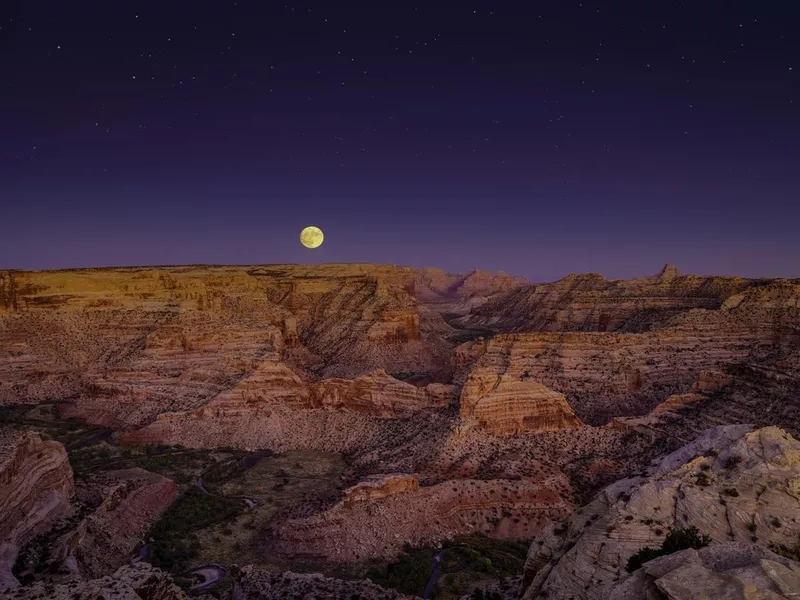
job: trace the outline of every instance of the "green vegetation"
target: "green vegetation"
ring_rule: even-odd
[[[774,553],[789,559],[796,561],[800,561],[800,537],[798,537],[798,542],[791,546],[779,545],[773,544],[770,548]]]
[[[493,539],[480,533],[467,536],[460,536],[444,544],[439,565],[439,576],[431,594],[434,599],[454,598],[467,593],[480,580],[493,580],[512,577],[521,573],[528,550],[528,543]],[[392,588],[404,593],[422,596],[426,585],[431,575],[433,558],[437,551],[432,548],[413,548],[406,545],[402,554],[396,562],[386,565],[372,564],[365,576],[383,587]],[[495,598],[490,594],[476,597]],[[484,590],[475,590],[483,594]]]
[[[183,494],[164,514],[149,533],[148,538],[152,540],[148,546],[148,560],[154,565],[168,571],[179,572],[188,568],[190,560],[197,556],[200,550],[200,543],[196,535],[192,532],[235,517],[242,511],[244,506],[241,501],[223,496],[208,494],[194,486],[188,488]]]
[[[628,572],[632,572],[638,569],[645,563],[658,557],[691,548],[698,549],[709,545],[711,539],[709,536],[701,534],[697,528],[693,526],[687,528],[670,530],[660,548],[644,547],[631,557],[628,562],[626,568]]]

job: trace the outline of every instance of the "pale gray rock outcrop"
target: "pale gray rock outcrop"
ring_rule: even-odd
[[[660,547],[669,529],[694,526],[712,539],[712,546],[736,542],[763,550],[773,545],[794,546],[800,535],[800,443],[778,427],[756,429],[745,424],[710,429],[687,446],[655,462],[643,476],[622,480],[606,488],[590,503],[560,523],[551,523],[533,540],[525,566],[521,597],[527,600],[546,597],[550,600],[578,598],[606,600],[613,589],[628,576],[625,569],[629,558],[643,547]]]

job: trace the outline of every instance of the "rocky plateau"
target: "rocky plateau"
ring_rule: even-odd
[[[214,487],[223,479],[283,456],[338,456],[346,467],[328,492],[279,500],[238,547],[256,565],[237,565],[209,590],[231,598],[326,597],[403,598],[410,594],[363,581],[362,565],[400,561],[414,548],[439,548],[468,535],[531,543],[520,589],[523,598],[691,598],[692,589],[731,597],[752,585],[763,598],[792,597],[797,564],[773,550],[798,543],[800,410],[800,280],[684,275],[670,264],[652,277],[611,281],[597,274],[574,274],[552,283],[536,284],[502,273],[449,274],[440,270],[365,264],[137,267],[32,272],[0,270],[0,482],[0,582],[16,597],[87,597],[113,590],[120,598],[177,599],[190,587],[184,571],[171,571],[180,586],[144,561],[127,564],[165,521],[180,522],[176,506],[193,507],[175,551],[188,553],[183,543],[223,539],[227,515],[268,510],[234,486]],[[669,530],[691,526],[712,537],[711,545],[657,558],[629,575],[624,568],[629,557],[645,546],[657,546]],[[65,423],[64,444],[48,439],[37,406],[52,406],[57,423]],[[477,579],[466,587],[513,597],[515,586]],[[293,482],[284,470],[259,488],[281,493]],[[290,573],[297,564],[314,566],[326,575]],[[361,575],[341,578],[335,568]]]

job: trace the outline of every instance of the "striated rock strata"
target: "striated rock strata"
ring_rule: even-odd
[[[627,560],[644,546],[659,547],[668,529],[694,526],[712,538],[712,545],[730,542],[751,543],[766,549],[773,544],[794,545],[800,534],[800,514],[797,490],[800,483],[800,443],[781,429],[769,427],[756,430],[746,425],[731,425],[709,430],[690,444],[654,462],[645,476],[622,480],[606,488],[590,503],[561,523],[548,525],[532,542],[526,564],[523,585],[523,599],[546,598],[554,600],[578,597],[591,600],[609,597],[609,591],[624,577]]]
[[[96,486],[102,486],[102,500],[98,507],[73,530],[65,534],[54,543],[49,553],[55,563],[72,572],[88,578],[99,577],[114,570],[126,562],[145,535],[177,496],[177,488],[171,480],[139,468],[129,469],[98,474],[92,483]]]
[[[0,590],[18,586],[17,582],[10,572],[20,548],[34,537],[43,532],[58,519],[70,512],[70,499],[74,491],[72,471],[63,445],[54,441],[43,441],[38,434],[5,429],[0,429]]]
[[[641,598],[664,598],[668,600],[698,600],[704,598],[734,600],[748,600],[754,598],[768,598],[772,600],[789,600],[800,596],[800,564],[757,546],[732,542],[696,550],[690,549],[650,561],[632,575],[612,587],[608,596],[609,600],[635,600]]]
[[[347,504],[340,503],[330,509],[307,518],[289,520],[276,526],[264,543],[265,551],[288,560],[309,559],[351,563],[377,557],[392,559],[401,551],[404,543],[415,545],[429,545],[467,533],[482,531],[495,537],[516,538],[532,537],[550,518],[558,518],[569,513],[572,506],[557,489],[570,487],[562,476],[553,476],[537,483],[527,480],[467,480],[449,481],[376,499]]]
[[[359,264],[348,265],[232,267],[171,267],[96,269],[32,272],[0,271],[0,403],[34,402],[50,398],[76,397],[73,415],[88,417],[92,422],[118,427],[144,424],[162,412],[197,409],[214,397],[231,389],[269,357],[293,363],[306,378],[353,377],[381,368],[389,372],[436,373],[447,367],[450,344],[440,336],[431,317],[421,318],[421,308],[414,294],[415,271],[409,268]]]
[[[602,424],[616,416],[646,413],[671,394],[686,392],[705,371],[719,372],[732,364],[748,363],[778,349],[795,347],[800,339],[794,332],[800,325],[800,285],[781,284],[757,288],[728,298],[719,310],[692,310],[674,317],[654,330],[642,333],[607,333],[589,332],[503,334],[486,341],[469,342],[458,347],[454,359],[457,383],[469,380],[488,381],[504,375],[513,380],[531,379],[565,395],[579,417],[592,424]]]
[[[582,423],[575,415],[564,396],[533,380],[518,379],[508,374],[497,375],[476,368],[470,374],[461,392],[460,405],[461,416],[466,422],[473,421],[491,433],[498,435],[532,433],[580,427]]]
[[[419,489],[419,476],[406,474],[390,474],[386,475],[374,475],[345,490],[342,502],[345,507],[350,507],[357,503],[372,500],[379,500],[396,494],[415,491]]]
[[[673,265],[667,265],[660,273],[652,277],[629,280],[608,280],[596,273],[573,274],[553,283],[521,286],[493,297],[455,321],[460,325],[490,329],[500,332],[570,331],[643,331],[673,315],[693,309],[718,309],[730,297],[756,285],[763,285],[764,280],[751,280],[734,277],[704,277],[692,275],[681,275]]]

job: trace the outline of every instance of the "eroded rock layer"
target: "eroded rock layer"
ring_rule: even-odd
[[[644,477],[622,480],[608,487],[591,502],[562,523],[548,525],[532,543],[525,568],[523,599],[548,598],[552,600],[580,597],[590,599],[608,597],[608,593],[624,575],[628,559],[643,547],[659,547],[668,529],[695,526],[715,544],[738,542],[767,548],[774,544],[792,546],[800,535],[800,515],[797,492],[800,481],[800,443],[781,429],[771,427],[755,430],[746,424],[711,429],[693,442],[655,462]]]
[[[63,445],[54,441],[43,441],[38,434],[0,428],[0,591],[9,587],[15,587],[19,584],[11,574],[11,569],[21,547],[37,535],[43,532],[57,519],[70,512],[70,499],[74,491],[72,471]]]
[[[462,390],[460,401],[461,417],[467,422],[474,421],[489,432],[498,435],[532,433],[580,427],[582,423],[576,416],[564,396],[533,380],[516,379],[511,375],[505,374],[499,375],[475,369],[470,374]]]
[[[730,365],[749,363],[781,348],[796,348],[800,338],[800,285],[775,284],[751,289],[728,298],[719,310],[692,310],[669,319],[654,330],[642,333],[607,333],[589,332],[510,334],[499,335],[487,341],[472,341],[458,347],[454,359],[458,380],[489,381],[505,375],[512,381],[531,379],[565,395],[569,403],[583,420],[595,424],[604,423],[615,416],[646,413],[671,394],[686,392],[703,372],[721,370]]]
[[[264,550],[289,559],[311,558],[346,563],[355,563],[372,557],[395,558],[406,542],[412,545],[429,545],[469,532],[482,531],[497,537],[524,538],[532,536],[550,519],[568,514],[573,506],[555,489],[569,485],[563,478],[555,476],[535,483],[528,480],[464,480],[450,481],[353,503],[340,503],[328,510],[304,519],[292,519],[281,524],[271,532]]]
[[[626,578],[612,587],[607,597],[611,600],[632,600],[640,598],[665,598],[669,600],[693,600],[701,598],[735,600],[748,600],[754,598],[769,598],[773,600],[789,600],[797,597],[800,592],[800,563],[777,555],[761,547],[731,542],[697,550],[689,549],[648,562],[631,577]]]
[[[78,524],[75,529],[65,534],[53,543],[48,553],[57,565],[62,569],[89,579],[99,577],[115,570],[127,561],[146,534],[177,496],[177,488],[171,480],[139,468],[111,471],[94,476],[94,481],[82,484],[101,488],[102,500],[95,510]]]
[[[681,275],[673,265],[667,265],[660,273],[652,277],[630,280],[607,280],[597,273],[573,274],[553,283],[517,287],[503,294],[496,295],[457,320],[458,324],[491,329],[502,332],[565,331],[642,331],[647,330],[674,315],[694,309],[718,309],[730,298],[742,292],[774,283],[780,285],[787,280],[752,280],[735,277],[704,277],[693,275]]]
[[[311,266],[122,268],[43,272],[0,271],[0,403],[33,402],[51,398],[76,397],[73,414],[117,428],[146,423],[162,412],[196,409],[224,391],[228,391],[270,357],[296,364],[301,375],[312,380],[321,377],[353,377],[381,368],[389,372],[437,372],[448,365],[449,344],[427,329],[436,319],[420,318],[420,308],[414,294],[415,271],[401,267],[353,264]]]

